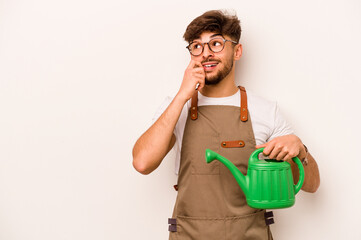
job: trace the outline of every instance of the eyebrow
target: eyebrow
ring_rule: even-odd
[[[220,33],[216,33],[218,34],[214,34],[209,37],[212,38],[217,36],[221,36],[223,38],[225,37]],[[192,41],[191,42],[191,43],[196,42],[200,42],[198,38],[198,40],[196,39]]]
[[[210,38],[217,36],[219,36],[223,37],[223,35],[219,33],[217,34],[213,34],[215,35],[210,36]]]

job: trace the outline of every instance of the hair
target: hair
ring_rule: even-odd
[[[213,32],[229,36],[233,40],[239,42],[241,35],[241,30],[240,21],[236,15],[231,15],[224,11],[218,10],[212,10],[206,12],[200,16],[196,18],[188,25],[186,30],[183,36],[185,40],[189,43],[195,39],[199,38],[203,32]]]

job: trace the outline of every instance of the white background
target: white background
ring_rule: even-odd
[[[233,9],[241,20],[244,55],[237,64],[237,81],[259,95],[278,102],[282,112],[317,160],[321,174],[321,186],[316,194],[298,193],[296,205],[290,209],[274,211],[276,224],[272,225],[274,237],[280,240],[317,239],[361,239],[361,163],[358,154],[360,150],[360,110],[361,2],[357,0],[315,0],[293,1],[288,0],[258,1],[173,1],[65,0],[59,1],[37,0],[2,0],[0,4],[0,240],[58,240],[168,239],[167,218],[171,216],[176,194],[172,187],[176,182],[172,154],[166,158],[158,169],[146,177],[133,170],[131,150],[136,140],[150,125],[154,113],[167,95],[174,96],[179,88],[184,71],[190,59],[182,37],[188,23],[209,9]]]

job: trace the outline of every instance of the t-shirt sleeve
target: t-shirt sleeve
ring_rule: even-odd
[[[278,104],[275,105],[274,114],[274,127],[270,137],[269,137],[268,141],[269,141],[277,137],[292,134],[294,134],[294,132],[291,126],[286,120],[283,116],[278,106]]]
[[[166,97],[162,103],[158,108],[155,113],[152,119],[152,124],[154,124],[163,113],[167,108],[171,102],[172,100],[172,98],[168,96],[169,97]]]

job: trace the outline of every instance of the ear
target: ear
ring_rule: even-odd
[[[241,58],[242,54],[242,44],[238,44],[235,46],[234,59],[235,60],[239,60]]]

